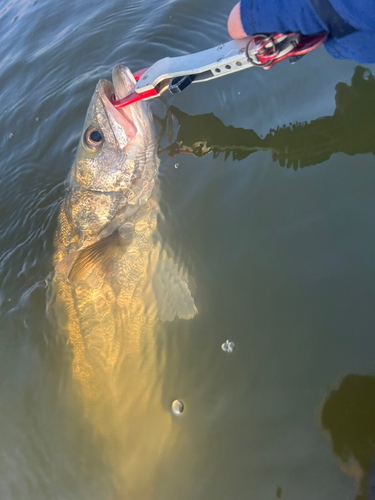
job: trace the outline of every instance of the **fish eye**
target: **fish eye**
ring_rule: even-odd
[[[94,150],[94,151],[98,150],[102,147],[104,140],[102,132],[98,129],[94,127],[89,127],[86,131],[84,136],[84,140],[86,145],[90,150]]]

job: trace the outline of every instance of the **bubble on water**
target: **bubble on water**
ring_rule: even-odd
[[[183,402],[179,400],[174,400],[172,404],[172,409],[173,413],[177,415],[181,414],[184,410],[184,406]]]
[[[39,117],[35,117],[37,118],[34,120],[38,122],[39,121]]]
[[[173,166],[177,169],[179,167],[179,163],[177,163]]]
[[[221,347],[224,352],[232,353],[235,347],[235,343],[233,341],[227,340],[223,343]]]
[[[14,134],[12,133],[9,134],[9,139],[12,139],[14,136]]]
[[[371,75],[371,71],[368,69],[366,69],[363,74],[363,78],[366,80],[370,80],[369,79]]]

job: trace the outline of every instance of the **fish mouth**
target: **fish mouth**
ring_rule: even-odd
[[[130,70],[124,64],[117,64],[114,68],[112,73],[113,83],[103,80],[98,83],[98,93],[106,111],[108,119],[111,125],[112,130],[121,149],[124,147],[136,136],[137,130],[133,113],[131,107],[132,105],[117,109],[111,102],[112,95],[115,94],[116,100],[120,100],[133,92],[136,84],[136,80]]]

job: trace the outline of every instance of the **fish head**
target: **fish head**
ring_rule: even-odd
[[[71,173],[70,183],[73,188],[99,193],[112,193],[120,196],[121,200],[131,205],[142,204],[147,200],[151,193],[157,174],[159,162],[157,158],[155,134],[153,128],[153,120],[148,104],[144,102],[138,102],[117,110],[111,102],[111,95],[115,95],[117,100],[124,98],[130,93],[134,91],[136,81],[130,70],[122,64],[117,64],[113,70],[113,83],[105,80],[100,80],[91,101],[86,118],[74,166]]]

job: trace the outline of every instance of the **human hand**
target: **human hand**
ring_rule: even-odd
[[[359,0],[353,1],[345,0],[286,0],[242,0],[233,7],[229,16],[227,25],[229,34],[233,39],[238,39],[258,33],[285,33],[298,32],[304,35],[312,35],[322,33],[328,33],[328,37],[324,45],[330,54],[337,59],[352,59],[362,63],[375,63],[375,53],[373,49],[375,42],[375,32],[374,28],[375,16],[375,9],[373,0]],[[340,8],[340,13],[334,9],[333,3]]]

